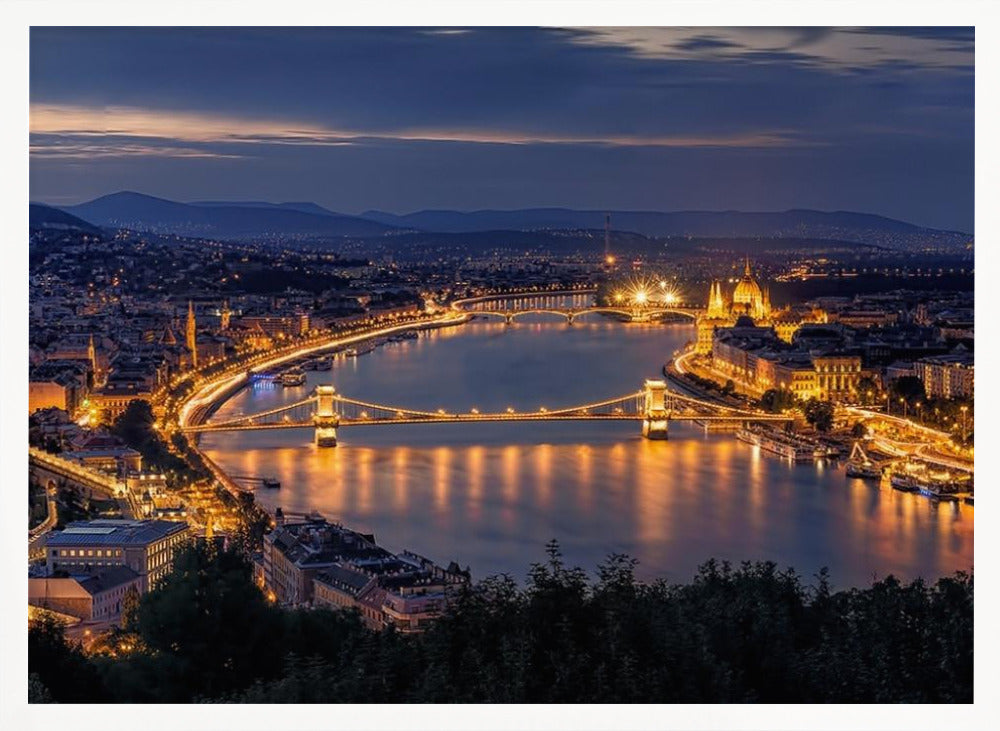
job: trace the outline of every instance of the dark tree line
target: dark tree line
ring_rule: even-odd
[[[455,598],[448,614],[419,636],[366,630],[355,613],[318,610],[285,610],[268,603],[251,581],[250,569],[240,554],[196,546],[179,557],[171,577],[129,611],[125,627],[88,654],[65,642],[57,626],[42,623],[29,633],[30,688],[35,701],[216,702],[306,703],[335,702],[972,702],[973,577],[962,572],[929,585],[919,580],[906,585],[890,577],[865,588],[833,592],[823,572],[810,587],[792,570],[781,571],[772,563],[706,562],[689,584],[641,583],[633,577],[634,561],[623,556],[610,556],[593,580],[582,569],[566,567],[554,542],[546,562],[533,566],[524,587],[505,576],[489,578]]]

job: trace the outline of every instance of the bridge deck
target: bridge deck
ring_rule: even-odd
[[[441,415],[430,417],[344,418],[339,419],[339,427],[356,426],[432,424],[437,423],[493,423],[516,422],[603,421],[644,421],[647,417],[642,414],[548,414],[541,413],[522,414],[467,414]],[[195,433],[227,431],[244,431],[280,429],[311,428],[315,426],[313,421],[301,421],[295,420],[261,424],[207,424],[189,427],[185,431]],[[688,414],[673,414],[663,417],[669,421],[728,422],[792,422],[792,417],[775,415],[715,415],[692,413]]]

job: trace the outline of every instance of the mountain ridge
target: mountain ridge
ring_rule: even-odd
[[[282,236],[340,237],[345,236],[378,236],[392,231],[394,227],[370,220],[328,211],[322,214],[278,206],[249,206],[231,203],[212,205],[184,203],[130,191],[120,191],[78,205],[57,207],[63,211],[105,227],[124,227],[149,232],[237,239]]]

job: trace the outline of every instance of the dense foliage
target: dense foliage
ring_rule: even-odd
[[[149,401],[136,399],[129,402],[124,412],[117,417],[111,427],[111,432],[123,440],[127,445],[141,454],[143,458],[143,465],[150,469],[162,471],[167,477],[168,484],[174,486],[186,484],[205,475],[204,470],[192,468],[187,460],[171,452],[166,442],[155,428],[155,418]],[[192,462],[198,464],[201,460]]]
[[[783,413],[788,410],[795,407],[797,400],[795,395],[790,391],[786,389],[778,388],[780,389],[769,389],[764,392],[759,400],[759,404],[762,409],[770,413]]]
[[[821,432],[826,432],[830,431],[833,425],[835,410],[833,404],[828,401],[824,401],[814,398],[810,398],[803,406],[803,412],[808,423]]]
[[[690,584],[640,583],[633,576],[634,560],[612,555],[592,581],[582,569],[566,567],[555,544],[550,544],[548,560],[531,568],[525,587],[504,576],[490,578],[457,597],[448,615],[418,637],[366,630],[354,613],[313,610],[284,610],[269,604],[250,580],[250,569],[240,555],[197,546],[179,557],[173,574],[131,612],[126,628],[86,655],[63,641],[58,627],[43,623],[30,631],[29,669],[34,700],[162,702],[198,701],[259,702],[964,702],[972,701],[973,578],[963,572],[929,586],[920,581],[906,585],[890,577],[869,588],[832,592],[824,573],[809,587],[794,571],[779,571],[773,563],[705,563]]]

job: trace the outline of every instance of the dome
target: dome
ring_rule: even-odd
[[[733,294],[733,302],[739,304],[754,304],[762,300],[762,292],[759,286],[750,274],[745,274],[736,287]]]

